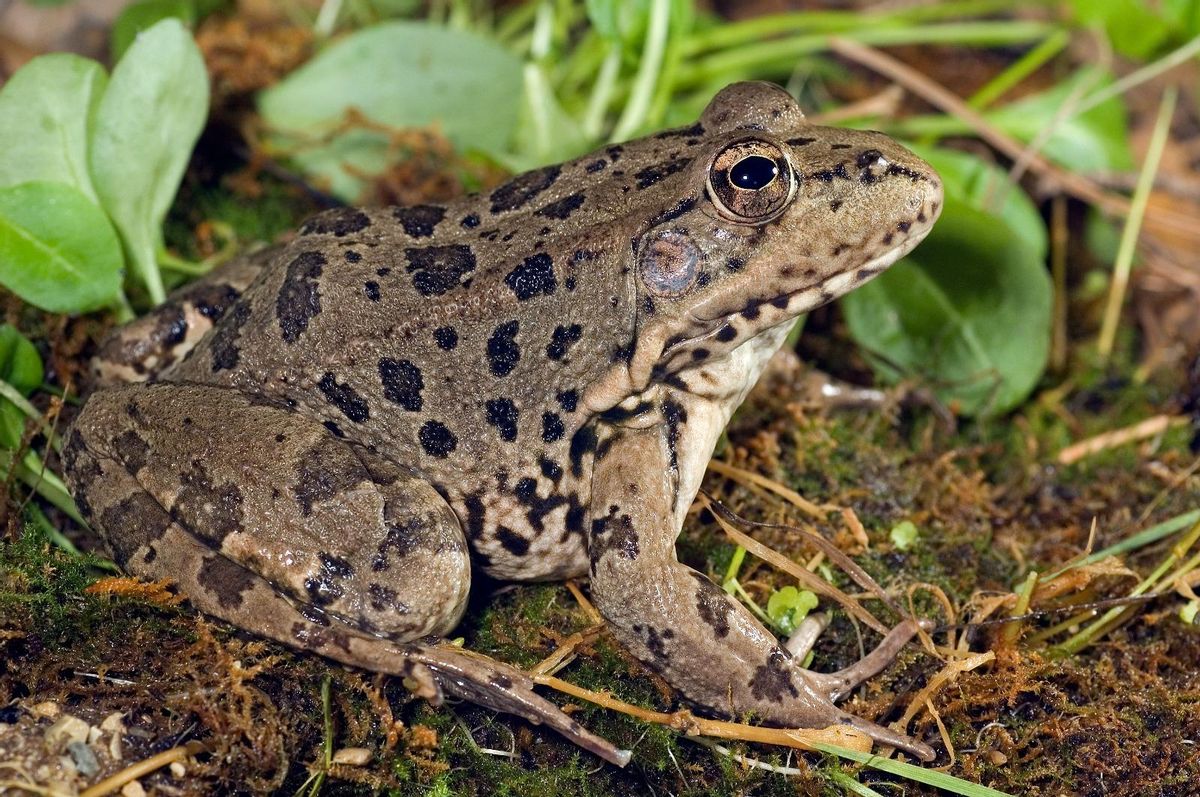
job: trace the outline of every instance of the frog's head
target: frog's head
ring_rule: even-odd
[[[662,210],[637,230],[631,240],[638,314],[626,385],[632,391],[727,354],[748,341],[867,282],[914,248],[926,236],[942,208],[942,186],[932,167],[881,133],[814,126],[807,122],[791,95],[769,83],[738,83],[718,92],[699,120],[703,128],[689,166],[662,182]]]

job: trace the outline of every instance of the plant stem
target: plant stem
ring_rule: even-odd
[[[634,81],[631,94],[613,132],[611,139],[616,142],[627,140],[643,125],[653,94],[663,56],[670,19],[670,0],[652,0],[649,21],[639,69]]]

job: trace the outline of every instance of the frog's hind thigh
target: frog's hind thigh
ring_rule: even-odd
[[[162,383],[114,388],[94,393],[77,420],[63,455],[74,494],[121,564],[140,576],[175,579],[198,608],[256,632],[301,647],[320,647],[295,636],[296,618],[301,617],[400,641],[447,632],[457,624],[465,607],[470,580],[468,551],[458,519],[430,484],[365,447],[337,437],[317,421],[284,407],[264,403],[235,391],[209,386]]]

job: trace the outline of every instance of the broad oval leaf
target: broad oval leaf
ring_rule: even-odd
[[[165,297],[155,256],[161,247],[162,223],[176,193],[194,145],[205,123],[208,105],[208,80],[202,57],[190,33],[177,19],[165,19],[138,35],[116,68],[98,109],[91,142],[90,169],[101,203],[118,229],[134,267],[156,304]]]
[[[94,117],[108,80],[105,70],[95,62],[72,54],[56,53],[35,58],[15,73],[0,92],[0,188],[35,181],[58,182],[73,186],[94,201],[99,201],[89,173],[87,155],[89,127]]]
[[[841,301],[852,335],[866,350],[880,376],[892,382],[913,374],[926,378],[940,399],[967,415],[992,415],[1016,407],[1032,391],[1045,367],[1049,349],[1052,287],[1042,260],[1025,239],[1015,233],[1002,221],[948,194],[941,220],[916,252]]]
[[[190,27],[195,23],[197,12],[195,0],[139,0],[126,6],[114,22],[112,26],[110,38],[110,51],[115,59],[121,58],[140,32],[147,30],[163,19],[177,18]]]
[[[1,324],[0,329],[0,379],[8,383],[23,395],[27,396],[42,383],[44,375],[42,360],[36,349],[19,331],[9,324]],[[25,414],[9,401],[0,399],[0,447],[11,450],[16,449],[19,444],[25,428]]]
[[[62,183],[31,182],[0,189],[0,283],[29,303],[51,312],[74,313],[89,311],[113,302],[120,293],[123,261],[120,243],[104,212],[78,189]]]
[[[312,174],[325,178],[337,195],[352,199],[361,191],[363,175],[350,163],[376,160],[372,154],[386,148],[386,134],[375,132],[371,141],[359,135],[358,140],[373,153],[359,159],[340,140],[339,128],[355,113],[377,124],[396,129],[435,126],[459,149],[497,155],[505,152],[515,129],[522,88],[521,61],[494,41],[474,34],[419,22],[389,22],[364,29],[339,40],[259,97],[259,108],[270,130],[286,137],[276,142],[287,149],[306,142],[293,159]]]

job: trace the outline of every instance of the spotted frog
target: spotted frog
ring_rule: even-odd
[[[868,281],[917,245],[939,215],[941,184],[929,166],[883,134],[813,126],[786,91],[767,83],[738,83],[718,92],[697,122],[520,175],[494,190],[445,205],[333,210],[312,218],[288,244],[235,262],[114,336],[104,347],[101,367],[113,383],[90,396],[69,435],[62,459],[77,502],[122,566],[141,577],[174,579],[197,608],[249,631],[351,665],[402,676],[417,694],[436,701],[447,693],[544,723],[610,761],[624,763],[629,755],[592,734],[535,692],[527,674],[444,642],[463,616],[473,569],[499,579],[527,582],[588,577],[592,599],[619,641],[696,707],[783,726],[818,727],[842,722],[927,760],[930,747],[835,708],[834,701],[887,665],[918,627],[912,619],[897,626],[867,658],[835,674],[812,673],[740,604],[702,574],[676,561],[675,541],[720,433],[798,317]]]

